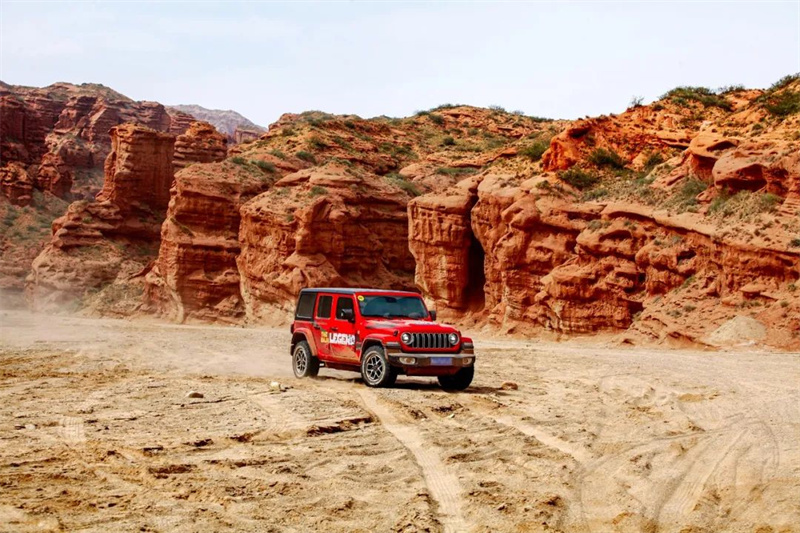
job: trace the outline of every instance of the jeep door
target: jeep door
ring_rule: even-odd
[[[330,327],[333,296],[322,294],[317,299],[314,317],[313,329],[319,358],[323,360],[329,360],[332,355],[330,349]]]
[[[336,299],[335,312],[333,317],[330,323],[331,339],[330,348],[332,357],[338,360],[349,362],[358,362],[358,355],[355,349],[356,335],[354,301],[352,296],[348,295],[338,295]]]

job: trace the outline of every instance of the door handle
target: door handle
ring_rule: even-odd
[[[321,329],[320,325],[316,323],[313,323],[313,328],[319,330]]]
[[[331,329],[330,327],[331,331],[336,331],[334,332],[338,331],[338,327],[331,327]]]

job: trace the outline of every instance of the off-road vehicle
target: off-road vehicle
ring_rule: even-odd
[[[371,387],[390,387],[400,374],[412,376],[436,376],[445,390],[462,390],[467,388],[473,379],[475,358],[472,340],[461,336],[458,330],[450,326],[437,323],[435,311],[429,311],[419,294],[412,292],[371,289],[315,288],[302,290],[299,296],[292,326],[291,352],[294,375],[299,378],[316,376],[321,366],[328,368],[360,372],[365,383]]]

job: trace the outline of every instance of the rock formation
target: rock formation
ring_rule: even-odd
[[[797,198],[800,179],[800,142],[786,139],[799,120],[770,118],[760,104],[760,93],[729,100],[717,99],[710,116],[735,123],[758,124],[750,138],[719,132],[713,121],[677,120],[684,104],[677,107],[668,99],[646,109],[634,108],[619,116],[578,121],[553,138],[543,158],[543,172],[530,176],[486,171],[446,191],[417,198],[409,204],[410,246],[416,260],[416,281],[447,317],[483,316],[509,330],[537,327],[567,333],[627,330],[655,338],[700,342],[709,331],[747,309],[770,326],[773,345],[797,345],[800,325],[789,311],[799,305],[795,288],[800,275],[800,229]],[[694,319],[702,311],[704,320]]]
[[[0,84],[0,160],[4,166],[13,162],[23,165],[31,176],[42,176],[33,181],[34,187],[68,200],[72,182],[80,176],[81,180],[102,168],[103,163],[112,149],[109,132],[112,127],[125,123],[134,123],[156,130],[178,134],[183,133],[193,119],[190,115],[176,111],[171,113],[162,105],[155,102],[137,102],[101,85],[92,84],[74,85],[59,82],[43,89]],[[79,181],[78,186],[92,186]]]
[[[161,230],[161,245],[155,265],[146,278],[146,300],[150,308],[164,316],[180,322],[190,318],[231,321],[243,316],[236,259],[240,251],[238,236],[240,221],[239,211],[242,204],[268,187],[275,179],[273,175],[254,165],[242,165],[228,161],[202,165],[194,165],[177,172],[167,215]]]
[[[0,168],[0,191],[13,205],[22,206],[26,206],[30,204],[32,200],[33,181],[29,176],[24,166],[18,163],[12,163]]]
[[[27,299],[34,310],[52,310],[72,306],[87,296],[87,291],[98,291],[116,282],[118,290],[139,290],[126,282],[140,274],[156,251],[172,178],[173,136],[143,127],[126,124],[111,129],[112,151],[106,160],[104,185],[95,202],[81,201],[71,204],[65,214],[53,223],[53,235],[50,242],[34,261],[27,282]]]
[[[227,138],[221,134],[210,124],[206,122],[193,122],[184,134],[178,136],[175,142],[174,159],[174,166],[176,172],[193,163],[208,163],[221,161],[227,157]]]
[[[340,164],[330,163],[323,166],[291,174],[278,181],[271,190],[256,197],[241,208],[242,220],[239,236],[242,249],[237,261],[241,277],[241,292],[249,318],[258,319],[293,301],[300,288],[308,286],[381,286],[393,288],[411,288],[414,263],[408,248],[406,208],[407,196],[398,188],[383,180],[363,176]]]
[[[205,121],[211,124],[231,142],[237,144],[257,138],[266,129],[257,125],[235,111],[229,110],[222,110],[208,109],[198,105],[177,105],[168,108],[171,113],[181,113],[188,114],[194,117],[198,120]]]
[[[176,320],[266,321],[286,318],[300,287],[325,285],[418,288],[446,319],[499,326],[506,331],[546,330],[562,334],[627,331],[626,337],[702,343],[715,330],[741,314],[765,324],[767,341],[778,346],[800,346],[800,216],[799,78],[788,77],[767,90],[677,88],[650,105],[632,107],[621,114],[573,121],[549,121],[493,109],[446,105],[402,119],[335,116],[319,112],[284,115],[263,134],[225,150],[224,139],[208,125],[194,124],[176,143],[175,158],[166,158],[156,142],[135,150],[120,129],[110,162],[99,203],[74,204],[57,224],[53,241],[36,261],[31,287],[46,287],[70,269],[48,267],[63,250],[87,250],[101,239],[115,261],[99,262],[90,277],[120,280],[118,263],[140,242],[159,242],[152,225],[137,226],[135,212],[151,222],[164,212],[169,161],[178,169],[153,269],[144,268],[144,253],[138,265],[147,308]],[[81,144],[61,148],[51,134],[52,157],[38,169],[8,167],[4,172],[3,193],[21,203],[68,180],[72,164],[88,159]],[[68,129],[92,102],[75,99],[61,125]],[[21,156],[37,152],[29,142],[7,142],[2,150]],[[19,128],[19,101],[7,102],[9,128]],[[137,152],[160,162],[144,171],[147,157],[130,155],[136,163],[125,165],[123,155]]]

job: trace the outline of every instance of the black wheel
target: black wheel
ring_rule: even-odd
[[[457,373],[447,376],[439,376],[438,380],[441,386],[445,390],[453,390],[453,391],[466,389],[472,382],[474,375],[474,367],[472,366],[460,368]]]
[[[314,377],[318,376],[320,365],[319,359],[312,354],[309,344],[305,341],[299,341],[295,347],[292,356],[292,363],[294,374],[297,378]]]
[[[373,346],[368,349],[362,357],[361,364],[361,370],[362,378],[366,385],[370,387],[388,387],[395,383],[397,376],[397,371],[389,365],[382,346]]]

